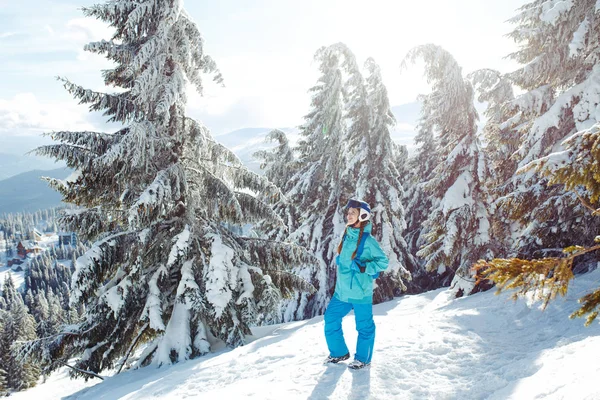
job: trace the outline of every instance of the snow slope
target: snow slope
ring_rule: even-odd
[[[53,375],[46,384],[14,395],[12,399],[173,399],[196,398],[221,399],[485,399],[600,399],[600,386],[596,385],[600,372],[600,326],[597,322],[585,329],[582,319],[569,320],[568,315],[577,308],[577,299],[600,284],[600,269],[576,278],[566,298],[559,298],[543,312],[534,304],[524,300],[513,302],[505,295],[495,296],[492,291],[458,299],[449,299],[449,292],[443,289],[413,296],[407,296],[374,307],[377,328],[376,347],[372,367],[352,372],[345,364],[324,366],[321,362],[327,354],[323,333],[323,318],[319,317],[310,320],[255,329],[255,339],[245,346],[232,350],[221,350],[211,355],[165,368],[149,367],[111,377],[102,382],[66,381],[64,372]],[[343,322],[350,349],[356,345],[353,317],[351,313]]]

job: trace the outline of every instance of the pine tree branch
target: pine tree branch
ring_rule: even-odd
[[[600,213],[600,209],[595,209],[587,202],[583,198],[577,191],[573,191],[576,195],[583,205],[585,207],[591,211],[594,216],[598,215]]]
[[[534,297],[543,300],[542,309],[545,309],[548,304],[558,294],[565,295],[568,289],[569,283],[574,276],[572,270],[573,262],[575,258],[593,251],[600,250],[600,244],[586,249],[579,246],[571,246],[562,251],[569,255],[565,257],[552,257],[540,259],[524,260],[516,258],[506,259],[493,259],[488,262],[481,260],[473,266],[477,277],[477,283],[486,278],[497,285],[496,295],[505,290],[514,289],[519,290],[512,295],[513,299],[533,291]]]
[[[592,247],[586,249],[580,250],[568,257],[567,258],[572,260],[577,257],[590,252],[595,251],[600,249],[600,245],[596,245]]]
[[[46,341],[50,339],[53,339],[62,336],[81,336],[89,332],[95,328],[97,327],[97,323],[90,328],[85,331],[76,333],[77,332],[70,332],[62,331],[64,332],[59,332],[55,334],[38,338],[31,340],[22,341],[22,340],[15,341],[14,344],[26,344],[39,342]]]
[[[129,348],[127,353],[120,366],[116,374],[118,375],[121,371],[126,362],[134,348],[136,347],[137,343],[141,337],[145,332],[149,325],[147,322],[141,329],[140,333],[137,336]]]
[[[106,379],[103,377],[93,372],[84,370],[81,369],[70,365],[63,361],[59,361],[59,364],[63,364],[62,365],[70,368],[80,373],[103,380]]]

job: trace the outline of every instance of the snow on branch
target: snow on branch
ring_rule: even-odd
[[[160,287],[163,280],[168,279],[168,272],[165,266],[161,265],[153,274],[148,283],[148,292],[141,318],[142,321],[148,321],[150,328],[160,332],[164,331],[166,328],[163,319],[163,303],[165,295],[161,292]]]
[[[302,247],[290,243],[254,238],[243,237],[239,239],[244,247],[246,256],[249,257],[250,264],[254,265],[258,265],[266,270],[281,269],[286,270],[290,270],[294,267],[309,264],[318,264],[318,259]]]
[[[65,161],[68,167],[74,169],[89,165],[99,154],[96,153],[86,147],[66,144],[58,144],[54,145],[47,145],[41,146],[32,151],[34,154],[47,157]]]
[[[187,224],[182,231],[172,239],[174,243],[169,254],[167,264],[168,269],[177,262],[185,259],[188,253],[189,249],[188,249],[190,241],[190,230]]]
[[[73,306],[78,305],[81,301],[86,302],[88,297],[92,296],[102,283],[115,272],[118,267],[127,257],[125,249],[131,241],[137,240],[138,236],[135,232],[128,231],[114,234],[94,244],[89,250],[76,260],[75,271],[73,272],[71,285],[72,289],[70,301]]]
[[[541,12],[540,19],[543,21],[555,26],[561,16],[566,13],[572,8],[574,4],[574,0],[549,0],[541,3]]]
[[[180,181],[181,169],[181,165],[174,165],[168,169],[159,171],[153,181],[139,196],[137,200],[129,209],[129,225],[134,226],[142,221],[145,221],[148,216],[153,215],[166,215],[175,205],[174,200],[180,197],[179,191],[181,190],[180,185],[183,183]]]
[[[65,88],[74,98],[79,99],[79,104],[90,104],[89,111],[104,111],[103,115],[111,115],[107,122],[127,122],[143,118],[143,111],[137,109],[133,101],[130,100],[130,94],[126,92],[115,94],[108,94],[93,91],[72,83],[67,79],[58,77],[58,80],[62,81]]]
[[[235,192],[236,198],[242,209],[243,217],[240,222],[245,223],[256,223],[261,221],[265,221],[279,225],[284,227],[284,223],[279,215],[275,213],[271,207],[250,194],[242,192]]]
[[[95,237],[102,232],[109,231],[111,224],[110,220],[107,220],[105,213],[104,214],[99,206],[98,207],[79,209],[66,209],[60,219],[60,223],[68,230],[77,231],[82,239],[90,239]]]
[[[569,44],[569,57],[571,58],[575,57],[579,54],[581,50],[585,48],[585,41],[589,31],[590,23],[586,17],[581,23],[576,31],[574,32],[572,41]]]
[[[113,42],[112,40],[110,41],[102,40],[98,42],[93,42],[89,43],[84,46],[84,50],[87,51],[98,54],[104,54],[108,58],[114,61],[121,63],[130,63],[134,56],[134,49],[132,46]]]

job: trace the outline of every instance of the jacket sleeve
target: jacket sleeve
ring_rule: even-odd
[[[389,262],[388,258],[383,251],[380,246],[376,239],[369,237],[366,244],[370,251],[370,257],[365,260],[366,264],[366,268],[365,273],[369,275],[375,275],[382,271],[386,270],[388,268]]]

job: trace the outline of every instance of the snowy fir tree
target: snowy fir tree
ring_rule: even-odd
[[[432,177],[433,170],[439,163],[439,153],[437,139],[434,134],[435,122],[429,115],[434,109],[425,105],[429,98],[421,95],[418,100],[422,105],[422,111],[417,124],[417,131],[414,141],[417,147],[415,153],[408,161],[408,171],[404,185],[406,189],[405,196],[405,201],[407,213],[406,218],[407,227],[404,234],[410,254],[416,254],[425,243],[425,236],[427,232],[425,222],[429,216],[434,205],[435,200],[430,194],[426,187],[427,183]],[[418,269],[413,272],[413,280],[408,286],[409,292],[417,293],[427,289],[433,289],[439,287],[439,281],[437,273],[428,272],[421,264]]]
[[[409,156],[408,149],[406,145],[399,145],[392,141],[393,153],[395,154],[395,158],[394,163],[398,172],[399,176],[400,183],[402,184],[404,189],[406,189],[404,185],[410,172],[408,161],[409,161]]]
[[[281,130],[275,129],[266,136],[265,141],[270,143],[275,141],[279,143],[274,149],[261,150],[254,153],[253,157],[260,160],[260,168],[264,171],[265,177],[282,191],[288,189],[292,178],[297,173],[300,166],[295,156],[294,152],[285,133]],[[274,211],[283,218],[284,225],[270,221],[262,221],[255,226],[255,230],[259,235],[263,234],[267,237],[274,240],[282,240],[288,237],[289,233],[294,230],[298,219],[298,212],[292,203],[291,204],[285,196],[279,196],[278,200],[273,207]]]
[[[387,90],[383,83],[380,68],[371,57],[365,61],[365,68],[369,73],[365,83],[353,57],[351,53],[345,57],[350,77],[348,83],[349,102],[348,117],[351,122],[347,136],[345,152],[347,159],[342,181],[354,198],[362,199],[371,204],[372,210],[373,235],[381,244],[390,261],[389,269],[378,279],[373,301],[378,302],[391,299],[407,289],[405,282],[411,279],[410,271],[414,271],[417,265],[416,261],[407,249],[407,245],[402,236],[406,227],[402,202],[404,194],[396,164],[396,156],[390,135],[390,129],[396,123],[390,108]]]
[[[512,81],[527,92],[513,100],[519,112],[506,121],[511,125],[519,125],[524,133],[520,146],[514,156],[520,168],[539,158],[560,150],[565,139],[594,125],[599,119],[598,95],[600,91],[599,44],[600,38],[598,25],[600,18],[595,0],[587,0],[559,3],[538,0],[524,5],[511,21],[517,25],[510,35],[520,46],[519,50],[509,56],[523,66],[509,75]],[[519,233],[515,249],[515,255],[541,257],[555,255],[562,248],[574,243],[589,245],[600,227],[597,220],[589,214],[578,197],[588,198],[588,194],[583,189],[577,188],[572,191],[565,191],[562,185],[548,185],[548,180],[542,178],[531,168],[527,172],[516,174],[510,183],[513,189],[499,200],[499,206],[509,212],[512,219],[524,227]],[[580,243],[581,238],[588,238],[588,243]]]
[[[36,339],[35,321],[25,305],[21,296],[17,291],[10,275],[7,275],[4,283],[2,287],[2,296],[5,309],[0,311],[1,326],[0,335],[0,370],[4,370],[4,377],[6,388],[13,390],[21,390],[35,385],[40,375],[40,370],[38,366],[29,360],[22,360],[19,342]]]
[[[216,340],[231,346],[243,345],[251,324],[267,319],[274,302],[262,300],[263,295],[273,297],[273,291],[312,290],[311,284],[289,272],[296,265],[314,262],[300,247],[273,241],[241,237],[226,227],[268,219],[279,220],[270,207],[249,193],[269,193],[276,197],[277,191],[266,179],[247,170],[233,153],[214,141],[206,128],[184,115],[188,82],[202,94],[202,73],[212,73],[218,83],[221,77],[213,60],[204,53],[202,36],[178,0],[168,2],[138,1],[114,1],[83,8],[84,14],[104,21],[115,29],[111,40],[90,43],[84,49],[105,56],[117,65],[103,73],[106,86],[120,87],[122,91],[112,94],[90,91],[63,78],[65,88],[92,111],[103,111],[109,120],[121,123],[123,128],[114,133],[80,132],[55,132],[50,136],[60,143],[39,148],[37,153],[63,160],[79,174],[68,181],[50,180],[51,185],[62,193],[64,201],[80,207],[67,212],[61,221],[86,240],[95,241],[91,249],[77,259],[72,279],[71,305],[84,304],[86,312],[82,322],[68,326],[56,337],[45,340],[39,354],[51,369],[76,356],[75,374],[97,373],[108,368],[168,364],[207,353]]]
[[[418,58],[425,61],[425,74],[433,89],[423,102],[424,114],[431,118],[439,137],[440,162],[434,169],[426,187],[436,203],[425,223],[427,231],[426,243],[416,255],[424,259],[427,271],[436,271],[441,277],[442,284],[450,283],[457,295],[468,294],[477,288],[471,267],[481,258],[490,257],[489,210],[487,194],[484,184],[487,178],[488,168],[477,135],[477,116],[473,101],[473,89],[469,81],[463,78],[461,69],[451,54],[438,46],[429,44],[417,47],[408,53],[403,64],[414,63]]]
[[[499,291],[516,288],[514,296],[526,295],[543,300],[544,307],[558,295],[565,295],[576,270],[575,266],[578,261],[584,268],[597,265],[600,236],[597,237],[600,193],[600,171],[597,160],[600,156],[600,105],[597,97],[600,92],[600,70],[598,62],[600,58],[600,8],[595,1],[565,2],[558,7],[550,8],[547,4],[537,1],[524,6],[518,16],[513,19],[521,27],[535,27],[536,29],[516,29],[512,35],[522,46],[522,50],[512,56],[525,65],[513,74],[518,84],[528,90],[520,102],[522,108],[535,108],[536,112],[527,121],[529,130],[518,153],[521,167],[516,178],[523,188],[520,192],[512,193],[510,199],[520,212],[527,213],[529,225],[525,233],[532,235],[537,246],[566,246],[556,257],[537,257],[529,261],[520,258],[496,259],[478,264],[482,276],[495,282]],[[592,324],[600,311],[600,287],[579,299],[581,306],[570,317],[586,317],[586,325]],[[549,46],[538,47],[540,41],[548,42]],[[540,177],[546,180],[539,183]]]
[[[516,163],[512,156],[519,146],[519,133],[506,128],[508,119],[516,114],[511,108],[514,97],[513,83],[508,76],[492,69],[481,69],[467,75],[478,94],[477,100],[481,103],[487,103],[487,107],[484,113],[486,120],[483,130],[482,135],[486,145],[486,151],[488,155],[490,168],[496,172],[489,175],[490,187],[497,188],[511,178],[516,171]]]
[[[7,357],[8,353],[3,352],[0,356],[0,396],[5,396],[8,391],[7,376],[7,372],[2,367],[6,362]],[[0,350],[4,350],[2,343],[3,343],[2,338],[4,338],[4,322],[6,318],[4,310],[0,308]]]
[[[295,160],[293,149],[290,146],[289,140],[284,132],[275,128],[266,136],[265,141],[270,142],[277,142],[278,144],[274,149],[257,151],[252,156],[262,161],[260,167],[264,170],[264,174],[267,179],[279,188],[284,188],[295,172],[294,164]]]
[[[495,206],[497,200],[514,190],[513,177],[517,169],[517,163],[514,154],[519,148],[523,133],[520,129],[525,127],[516,125],[512,118],[519,114],[519,107],[514,101],[513,83],[508,75],[492,69],[481,69],[469,74],[468,77],[471,81],[478,94],[477,100],[488,105],[484,113],[486,120],[483,130],[482,135],[486,145],[486,153],[490,164],[487,186]],[[522,227],[510,218],[510,212],[503,207],[495,207],[490,230],[498,245],[497,253],[508,255],[512,252],[514,232],[518,232]]]
[[[368,89],[353,54],[345,44],[338,43],[318,50],[315,56],[321,72],[317,85],[312,88],[311,109],[300,132],[302,138],[294,151],[299,155],[291,164],[294,174],[283,187],[287,206],[280,205],[278,211],[289,230],[289,240],[304,246],[322,262],[318,267],[298,267],[298,274],[311,281],[318,290],[314,295],[298,293],[284,304],[284,321],[313,317],[323,313],[335,286],[336,273],[335,256],[346,225],[342,208],[350,197],[358,197],[373,204],[374,235],[380,241],[392,261],[390,270],[379,279],[374,298],[376,302],[392,298],[406,288],[405,281],[411,278],[405,266],[409,268],[415,264],[401,235],[405,224],[401,201],[403,192],[394,162],[397,158],[388,131],[394,121],[378,67],[371,59],[366,63],[371,73]],[[272,157],[271,165],[277,166],[276,159]]]
[[[305,117],[305,122],[300,128],[300,140],[295,150],[298,155],[298,170],[283,188],[287,200],[293,208],[284,207],[285,214],[281,217],[287,221],[289,240],[306,248],[319,259],[319,264],[300,267],[295,271],[316,287],[317,292],[313,294],[298,292],[284,305],[283,318],[286,321],[309,318],[323,313],[335,281],[335,266],[332,262],[338,244],[336,240],[343,230],[344,223],[339,210],[342,195],[339,181],[343,164],[343,147],[344,123],[343,117],[344,97],[344,85],[341,66],[343,58],[335,49],[323,47],[315,53],[315,59],[319,64],[320,76],[316,85],[310,89],[312,93],[311,110]]]

